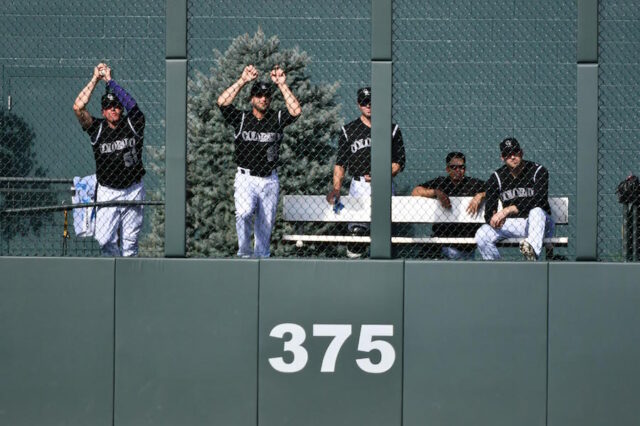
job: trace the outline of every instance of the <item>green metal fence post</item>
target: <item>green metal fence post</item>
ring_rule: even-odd
[[[187,90],[187,0],[167,0],[166,7],[166,132],[165,153],[166,157],[165,212],[165,257],[184,257],[186,253],[186,112]]]
[[[371,220],[371,259],[388,259],[392,257],[391,242],[391,137],[392,75],[391,49],[392,39],[392,0],[372,0],[372,117],[371,142],[372,146],[371,173],[372,177]]]
[[[598,0],[578,0],[578,33],[577,58],[577,213],[576,260],[595,260],[597,256],[597,244],[598,158],[598,40],[597,32],[598,24]]]

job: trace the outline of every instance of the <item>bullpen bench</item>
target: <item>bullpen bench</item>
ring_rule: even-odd
[[[327,203],[325,195],[284,195],[283,200],[284,221],[301,223],[306,222],[370,222],[371,212],[369,197],[354,197],[344,196],[339,199],[345,207],[339,213],[334,212],[333,206]],[[484,202],[476,215],[470,215],[465,211],[472,197],[450,197],[451,209],[443,209],[438,200],[424,197],[404,196],[392,196],[392,223],[412,223],[427,224],[442,223],[484,223]],[[370,243],[370,236],[329,235],[289,234],[283,236],[283,240],[296,243],[299,247],[306,242],[315,243]],[[392,236],[392,244],[433,244],[442,245],[475,244],[475,238],[410,237]],[[562,197],[549,198],[552,217],[557,225],[568,225],[568,198]],[[567,246],[569,237],[555,237],[545,238],[543,242],[557,246]],[[511,238],[500,241],[500,245],[516,245],[524,238]]]

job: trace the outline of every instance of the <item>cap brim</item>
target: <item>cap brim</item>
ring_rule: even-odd
[[[519,148],[515,149],[508,149],[500,152],[502,157],[506,157],[509,155],[516,153],[521,153],[521,149]]]

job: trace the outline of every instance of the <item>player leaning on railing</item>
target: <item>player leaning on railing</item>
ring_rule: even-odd
[[[145,119],[135,100],[112,78],[111,70],[105,63],[100,63],[94,69],[92,78],[76,98],[73,109],[84,131],[89,134],[96,163],[97,184],[96,193],[96,201],[140,201],[144,199],[144,186],[142,178],[146,172],[142,164],[142,153]],[[104,256],[136,256],[138,252],[138,237],[142,226],[143,214],[143,205],[121,206],[99,208],[96,215],[96,229],[95,236],[101,247]],[[101,80],[105,81],[107,92],[101,97],[102,118],[92,117],[86,107],[97,84]],[[122,116],[123,108],[127,110],[127,115]],[[120,248],[117,241],[121,242]]]

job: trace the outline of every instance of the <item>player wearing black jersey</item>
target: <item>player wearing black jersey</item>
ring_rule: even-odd
[[[339,198],[345,171],[352,177],[348,195],[356,197],[365,197],[371,195],[371,97],[371,87],[362,87],[357,92],[357,103],[361,114],[358,118],[342,127],[338,142],[338,152],[332,180],[332,189],[327,196],[327,201],[333,205]],[[405,153],[402,135],[398,125],[394,123],[392,127],[392,157],[391,172],[394,177],[405,168]],[[352,223],[347,226],[353,235],[362,235],[367,233],[370,225],[366,223]],[[358,246],[350,246],[347,254],[351,257],[359,257],[363,254]]]
[[[135,101],[111,76],[111,69],[105,64],[101,63],[94,68],[92,79],[78,95],[73,106],[74,112],[84,130],[89,134],[96,163],[97,186],[96,191],[96,202],[121,200],[126,201],[143,200],[145,194],[143,180],[145,170],[142,164],[142,153],[145,123],[145,117]],[[142,225],[144,207],[140,206],[119,206],[98,208],[96,215],[96,227],[95,236],[101,247],[103,255],[112,256],[136,256],[138,252],[138,238]],[[97,84],[101,80],[106,81],[107,91],[101,100],[103,118],[92,117],[86,107]],[[127,116],[122,116],[123,108],[127,110]]]
[[[446,171],[449,176],[442,176],[431,180],[415,187],[412,192],[411,196],[420,196],[430,198],[437,198],[444,209],[451,209],[450,196],[473,196],[466,210],[470,215],[476,215],[479,207],[485,196],[484,187],[485,183],[481,180],[471,177],[465,176],[466,170],[466,159],[464,154],[460,152],[450,152],[446,157]],[[433,237],[456,238],[465,238],[474,237],[479,226],[471,223],[438,223],[433,225]],[[441,252],[444,257],[451,259],[473,259],[475,250],[474,245],[453,245],[449,246],[442,246]]]
[[[217,103],[227,123],[234,127],[234,156],[237,166],[234,185],[235,216],[238,239],[238,256],[246,258],[253,257],[270,257],[270,239],[275,221],[279,187],[277,171],[279,149],[285,127],[293,123],[301,113],[300,104],[286,83],[286,74],[276,65],[270,74],[273,84],[265,82],[255,82],[251,89],[249,99],[252,107],[251,111],[238,110],[231,104],[244,86],[258,77],[258,70],[252,65],[248,65],[244,69],[240,78],[223,92],[218,98]],[[274,84],[278,87],[285,101],[286,109],[275,111],[269,108]],[[251,229],[255,214],[254,245],[251,249]]]
[[[485,224],[476,232],[476,239],[478,248],[484,260],[493,260],[501,258],[495,243],[505,238],[526,237],[520,244],[520,251],[527,260],[537,260],[541,253],[544,238],[553,236],[555,225],[550,215],[550,208],[548,200],[548,189],[549,175],[547,169],[536,163],[523,160],[523,152],[516,138],[506,138],[500,143],[501,159],[506,164],[491,175],[486,185]],[[502,209],[498,210],[498,201],[502,202]]]

